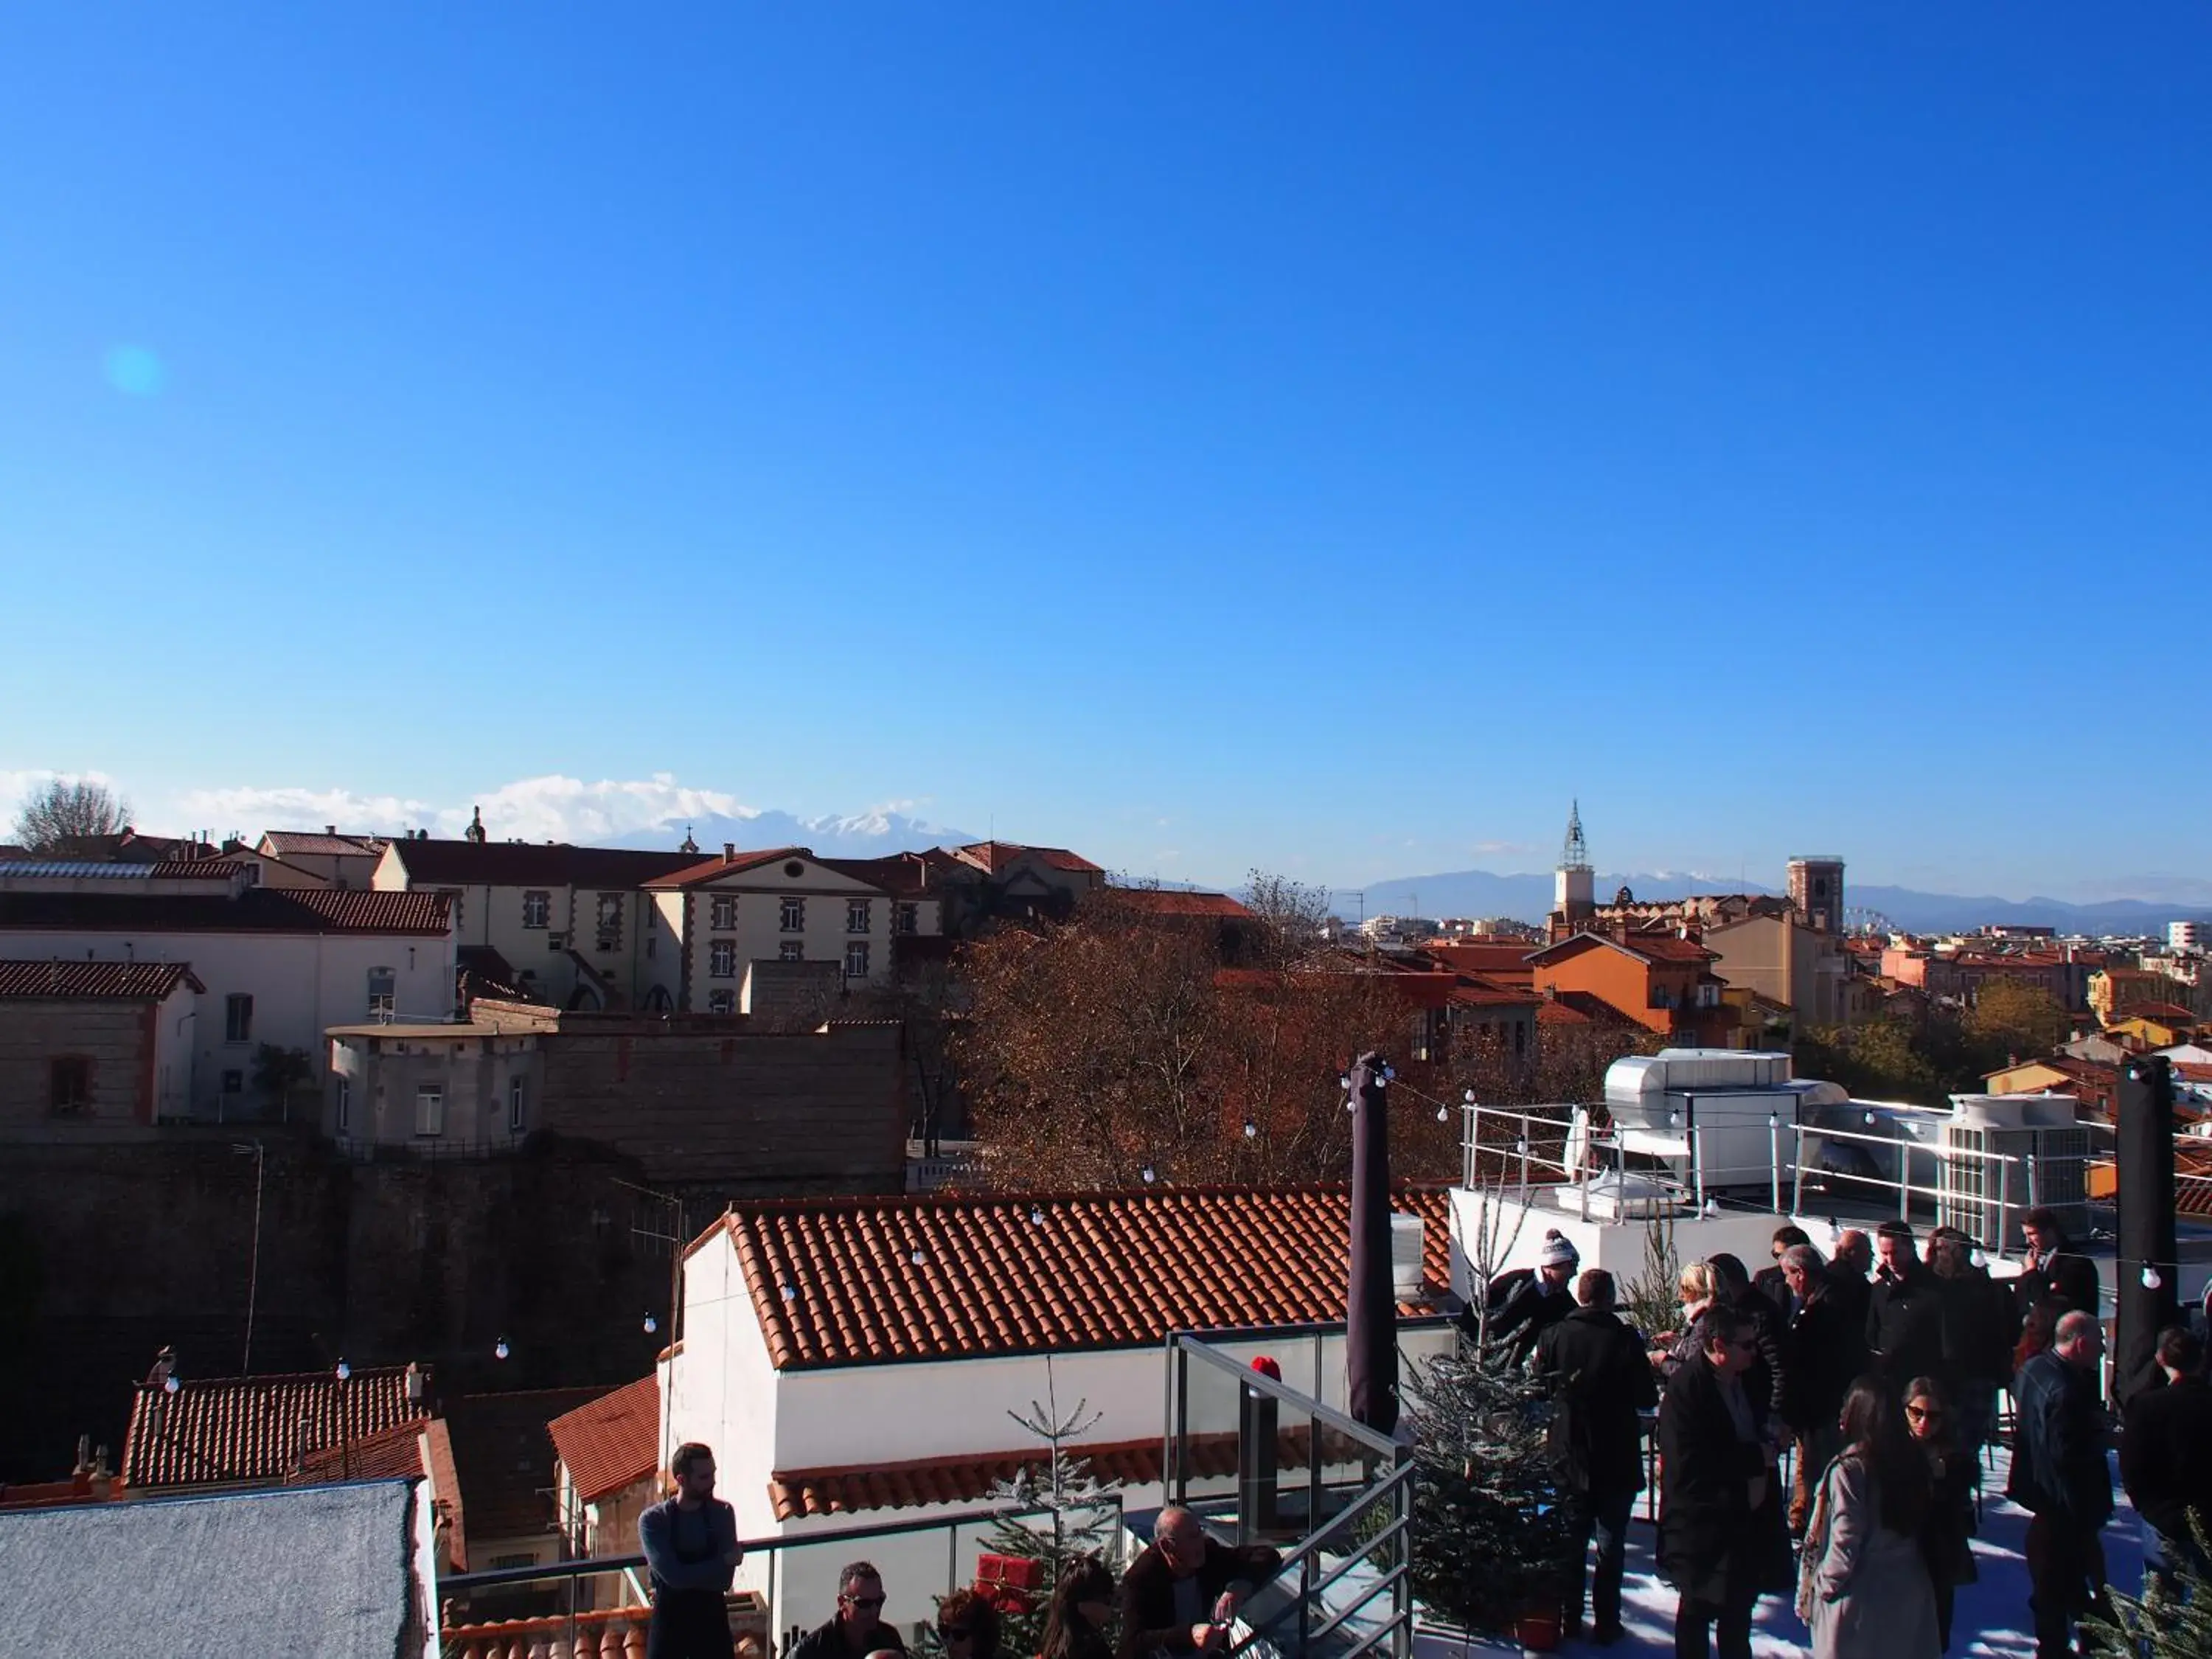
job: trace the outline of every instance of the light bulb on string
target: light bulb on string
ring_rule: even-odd
[[[1471,1106],[1475,1103],[1476,1097],[1476,1091],[1471,1087],[1468,1087],[1463,1091],[1463,1100],[1465,1103]]]
[[[1252,1120],[1249,1118],[1243,1122],[1243,1135],[1249,1139],[1256,1138],[1258,1132],[1258,1125]]]
[[[1449,1108],[1439,1104],[1435,1114],[1436,1119],[1440,1124],[1449,1121]]]
[[[506,1339],[502,1336],[496,1340],[494,1350],[495,1358],[501,1362],[509,1357],[511,1350]]]
[[[656,1316],[649,1311],[645,1314],[642,1322],[642,1330],[648,1335],[656,1334],[659,1328]]]
[[[1155,1167],[1148,1162],[1140,1169],[1140,1178],[1145,1184],[1153,1184],[1158,1177]]]
[[[2141,1282],[2144,1287],[2154,1291],[2161,1287],[2164,1282],[2162,1276],[2154,1265],[2146,1264],[2141,1272]]]
[[[916,1266],[925,1265],[927,1260],[927,1255],[923,1248],[917,1246],[910,1252],[910,1261]]]
[[[795,1302],[797,1296],[796,1287],[787,1281],[780,1285],[780,1293],[782,1300],[787,1304]]]
[[[1045,1212],[1041,1206],[1033,1206],[1030,1214],[1030,1225],[1042,1228],[1046,1221]]]
[[[349,1381],[352,1373],[349,1364],[341,1357],[335,1367],[335,1375],[337,1381],[343,1382]]]
[[[181,1385],[179,1377],[172,1371],[164,1377],[162,1385],[165,1394],[173,1395],[179,1392]]]

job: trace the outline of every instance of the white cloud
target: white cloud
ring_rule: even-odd
[[[171,833],[186,828],[208,830],[219,836],[236,831],[250,840],[269,829],[310,830],[335,823],[343,831],[394,833],[429,823],[436,811],[428,802],[390,795],[365,796],[343,788],[316,789],[296,787],[267,788],[236,787],[185,790],[173,796],[173,822],[161,827]]]
[[[469,824],[474,808],[481,805],[485,828],[493,839],[558,840],[588,844],[691,820],[715,817],[753,819],[761,814],[728,793],[679,785],[670,773],[644,780],[585,781],[556,775],[517,781],[477,798],[470,806],[440,811],[434,824],[447,834],[457,834]]]

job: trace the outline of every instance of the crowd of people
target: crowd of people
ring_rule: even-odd
[[[1583,1548],[1566,1589],[1567,1628],[1603,1646],[1620,1639],[1624,1528],[1644,1480],[1647,1414],[1656,1410],[1659,1564],[1678,1594],[1674,1638],[1680,1659],[1748,1659],[1755,1604],[1764,1594],[1793,1594],[1819,1659],[1934,1659],[1950,1647],[1956,1589],[1972,1580],[1984,1449],[1997,1432],[2000,1396],[2009,1395],[2015,1419],[2007,1496],[2031,1514],[2026,1551],[2039,1659],[2071,1654],[2080,1619],[2099,1605],[2106,1577],[2100,1534],[2115,1510],[2106,1454],[2113,1438],[2100,1381],[2104,1341],[2097,1264],[2070,1247],[2052,1212],[2027,1217],[2026,1269],[2011,1282],[1992,1279],[1963,1232],[1935,1229],[1923,1261],[1912,1226],[1900,1218],[1839,1235],[1827,1260],[1794,1224],[1775,1231],[1770,1266],[1753,1277],[1729,1254],[1688,1264],[1679,1276],[1680,1324],[1640,1334],[1618,1316],[1613,1277],[1599,1268],[1580,1273],[1571,1242],[1547,1234],[1536,1269],[1495,1289],[1489,1341],[1547,1381],[1553,1401],[1550,1447],[1560,1486],[1583,1516]],[[2179,1327],[2160,1335],[2156,1370],[2131,1391],[2119,1444],[2123,1483],[2145,1524],[2147,1567],[2163,1573],[2184,1559],[2202,1570],[2188,1517],[2192,1509],[2212,1522],[2212,1397],[2202,1339]]]
[[[1984,1456],[2008,1395],[2014,1419],[2007,1497],[2031,1515],[2025,1546],[2039,1659],[2070,1656],[2079,1620],[2099,1605],[2106,1577],[2101,1534],[2114,1513],[2096,1263],[2069,1248],[2055,1215],[2029,1214],[2025,1270],[2010,1282],[1992,1279],[1963,1232],[1936,1228],[1924,1258],[1907,1221],[1840,1233],[1829,1259],[1794,1224],[1775,1231],[1769,1264],[1754,1276],[1727,1253],[1683,1267],[1675,1328],[1640,1334],[1620,1316],[1613,1275],[1580,1266],[1571,1241],[1548,1233],[1536,1264],[1492,1285],[1485,1340],[1548,1385],[1549,1450],[1581,1536],[1564,1598],[1568,1632],[1606,1646],[1621,1638],[1626,1534],[1645,1478],[1647,1421],[1656,1413],[1659,1565],[1678,1594],[1673,1638],[1678,1659],[1749,1659],[1754,1610],[1762,1595],[1793,1594],[1819,1659],[1936,1659],[1951,1645],[1957,1587],[1972,1580]],[[1097,1558],[1079,1559],[1058,1575],[1036,1659],[1141,1659],[1223,1651],[1241,1600],[1277,1567],[1275,1551],[1222,1545],[1185,1509],[1161,1512],[1151,1542],[1118,1577]],[[2154,1370],[2130,1391],[2119,1444],[2122,1481],[2143,1523],[2147,1571],[2206,1571],[2191,1516],[2212,1522],[2212,1395],[2201,1337],[2180,1327],[2160,1334]],[[711,1449],[688,1443],[670,1462],[671,1497],[644,1512],[638,1528],[653,1585],[650,1659],[732,1659],[726,1599],[741,1555],[732,1508],[714,1498]],[[787,1659],[904,1659],[878,1570],[857,1561],[839,1574],[836,1614],[794,1644]],[[1001,1659],[1000,1614],[988,1596],[959,1589],[940,1601],[933,1630],[944,1659]]]

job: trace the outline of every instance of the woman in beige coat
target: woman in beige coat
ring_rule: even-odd
[[[1801,1563],[1798,1610],[1812,1630],[1814,1659],[1938,1659],[1942,1650],[1935,1595],[1919,1536],[1930,1500],[1931,1474],[1927,1459],[1908,1434],[1898,1403],[1887,1387],[1870,1377],[1855,1382],[1843,1406],[1840,1425],[1845,1447],[1823,1474]]]

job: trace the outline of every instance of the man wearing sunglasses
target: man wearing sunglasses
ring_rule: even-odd
[[[840,1572],[836,1615],[802,1638],[792,1650],[787,1659],[866,1659],[870,1654],[888,1651],[903,1654],[906,1648],[896,1628],[881,1618],[886,1599],[882,1577],[871,1563],[860,1560],[846,1565]]]

